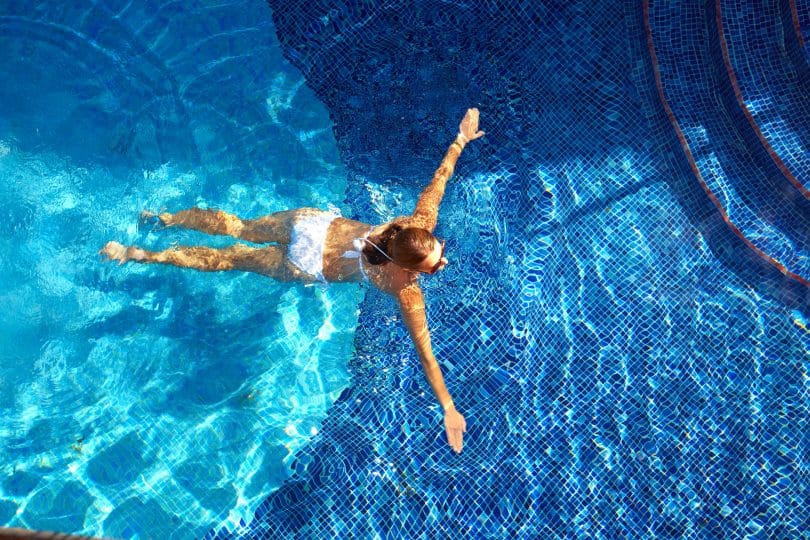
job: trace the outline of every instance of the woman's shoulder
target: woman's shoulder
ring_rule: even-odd
[[[423,218],[411,215],[406,216],[399,216],[390,223],[395,223],[405,228],[422,228],[427,229],[432,231],[427,224]]]
[[[409,215],[400,215],[384,223],[376,225],[366,225],[366,226],[370,228],[370,235],[372,236],[381,234],[389,227],[396,224],[402,228],[419,227],[423,226],[419,218]],[[355,224],[364,224],[358,221],[342,218],[344,221],[351,222]]]
[[[409,288],[418,287],[417,273],[402,268],[390,263],[374,266],[369,269],[369,276],[372,283],[380,290],[390,295],[397,296],[402,289]]]
[[[404,229],[405,228],[414,227],[419,226],[417,218],[414,218],[414,216],[408,215],[402,215],[396,217],[390,221],[386,223],[379,226],[381,231],[389,226],[394,225],[398,225]]]
[[[372,227],[370,232],[370,236],[376,236],[381,234],[392,225],[398,225],[403,228],[411,227],[410,222],[411,216],[399,216],[389,221]]]

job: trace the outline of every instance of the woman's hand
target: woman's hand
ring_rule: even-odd
[[[486,133],[478,130],[479,120],[479,112],[477,108],[469,108],[467,111],[459,126],[459,135],[463,140],[464,144],[472,140],[479,138]]]
[[[444,421],[449,444],[457,453],[461,452],[463,444],[463,433],[466,432],[466,423],[464,417],[457,411],[453,408],[451,408],[445,412]]]

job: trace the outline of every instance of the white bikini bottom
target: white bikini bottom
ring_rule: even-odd
[[[294,222],[291,233],[291,238],[287,254],[288,260],[303,272],[322,282],[326,282],[323,276],[323,254],[329,225],[335,218],[340,217],[339,213],[323,210],[316,214],[297,217]]]

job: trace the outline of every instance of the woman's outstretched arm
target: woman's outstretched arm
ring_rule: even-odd
[[[464,417],[456,410],[452,399],[445,385],[440,367],[432,351],[429,332],[427,324],[424,299],[419,285],[415,283],[401,289],[396,296],[402,313],[403,321],[408,330],[415,345],[425,375],[437,399],[444,410],[444,421],[449,444],[457,453],[461,452],[463,444],[463,434],[466,430],[466,423]]]
[[[412,217],[414,225],[428,230],[432,232],[435,228],[438,217],[439,206],[444,194],[447,181],[452,176],[456,162],[467,142],[483,136],[484,132],[478,130],[479,113],[476,108],[468,109],[459,126],[459,133],[454,141],[450,146],[444,158],[439,167],[435,172],[431,182],[422,192],[419,197]]]

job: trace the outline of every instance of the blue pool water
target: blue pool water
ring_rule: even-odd
[[[270,2],[112,2],[65,6],[12,1],[0,4],[0,243],[0,299],[0,525],[119,537],[206,538],[807,538],[810,330],[808,160],[810,3],[803,0],[588,2]],[[448,267],[423,281],[434,351],[468,429],[460,456],[446,446],[439,410],[391,298],[357,285],[317,287],[276,283],[257,275],[103,263],[96,252],[109,239],[161,250],[176,243],[226,246],[233,240],[138,224],[139,211],[206,206],[252,217],[287,208],[334,205],[346,216],[378,224],[413,207],[470,105],[479,107],[486,136],[465,149],[446,193],[436,234],[447,239]]]

